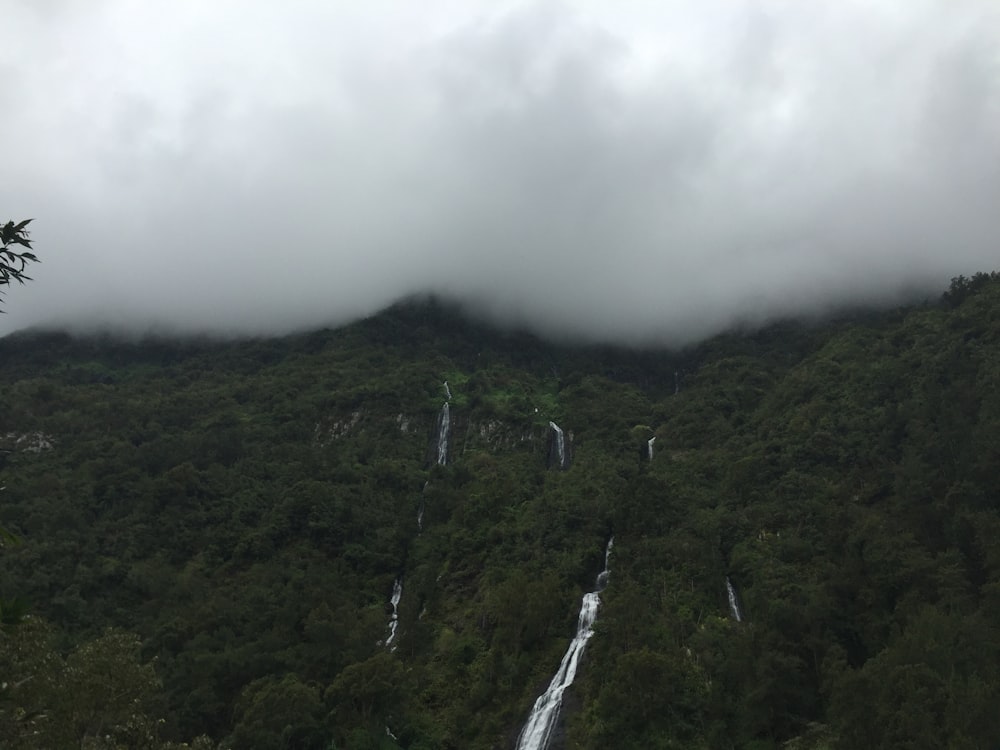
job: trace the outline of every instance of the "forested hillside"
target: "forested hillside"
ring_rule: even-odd
[[[1000,278],[957,279],[939,303],[721,336],[680,353],[563,346],[490,329],[435,301],[410,302],[345,328],[276,339],[232,342],[74,338],[61,334],[22,334],[0,340],[0,448],[4,448],[0,524],[21,540],[0,550],[0,591],[5,621],[0,650],[0,747],[162,747],[198,736],[205,748],[512,748],[534,702],[556,670],[613,534],[609,581],[577,679],[567,694],[558,744],[570,748],[993,748],[1000,742]],[[566,456],[559,464],[550,421],[564,430]],[[742,612],[734,618],[726,580]]]

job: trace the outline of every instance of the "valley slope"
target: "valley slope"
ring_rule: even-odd
[[[53,625],[52,648],[63,654],[114,626],[139,635],[138,663],[153,663],[158,684],[147,709],[164,717],[163,740],[205,735],[234,748],[509,748],[574,635],[581,597],[603,566],[606,542],[614,534],[610,577],[581,668],[567,698],[559,742],[573,748],[989,747],[1000,738],[1000,505],[1000,280],[958,279],[940,303],[726,335],[678,353],[564,346],[488,328],[435,301],[410,302],[345,328],[276,339],[231,342],[73,338],[60,334],[22,334],[0,340],[1,436],[6,453],[0,523],[23,540],[0,553],[0,595],[26,597],[36,619]],[[552,464],[552,421],[566,432],[567,466]],[[445,462],[438,462],[440,413],[447,400],[450,431]],[[401,584],[396,635],[387,648],[395,582]],[[727,577],[739,593],[743,621],[730,617]]]

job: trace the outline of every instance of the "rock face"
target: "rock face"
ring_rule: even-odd
[[[39,453],[45,450],[49,450],[53,448],[54,440],[51,436],[41,432],[33,432],[23,433],[9,432],[2,436],[2,445],[4,449],[16,451],[22,451],[30,453]]]
[[[314,430],[314,440],[319,446],[324,446],[333,441],[347,437],[357,429],[362,420],[363,414],[362,410],[358,409],[346,415],[333,419],[325,418],[316,424]]]
[[[486,446],[490,450],[494,452],[513,449],[524,443],[532,442],[535,438],[532,426],[524,426],[516,427],[496,418],[470,424],[469,436],[472,440]]]
[[[510,422],[500,419],[490,419],[470,420],[467,414],[458,411],[449,404],[448,413],[448,429],[445,465],[451,465],[463,452],[484,450],[493,453],[521,450],[527,445],[545,446],[546,456],[550,456],[552,435],[551,428],[542,429],[536,425]],[[425,460],[428,465],[438,464],[444,406],[432,420],[426,422],[427,438]],[[568,435],[566,441],[567,451],[571,448]],[[411,433],[416,419],[410,422]]]

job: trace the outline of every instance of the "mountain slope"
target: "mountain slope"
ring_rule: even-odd
[[[481,327],[436,302],[409,303],[348,328],[274,340],[231,342],[75,340],[58,335],[9,337],[0,343],[0,376],[7,408],[0,431],[10,448],[0,520],[26,540],[0,557],[1,589],[29,596],[36,611],[77,641],[114,624],[139,633],[163,680],[172,735],[205,733],[238,747],[338,747],[509,748],[573,635],[581,595],[593,586],[609,535],[615,535],[610,582],[579,675],[566,701],[564,742],[571,747],[772,747],[797,738],[797,747],[987,746],[998,739],[1000,566],[997,484],[1000,402],[993,385],[1000,374],[1000,283],[978,277],[954,283],[943,304],[721,337],[679,354],[558,346]],[[437,463],[445,380],[451,394],[446,465]],[[569,466],[553,466],[553,421],[569,438]],[[396,637],[386,647],[395,581],[402,583]],[[729,617],[727,576],[738,590],[744,621]],[[642,451],[655,435],[652,460]]]

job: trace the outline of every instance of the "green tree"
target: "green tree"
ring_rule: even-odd
[[[32,220],[28,219],[16,223],[9,221],[0,228],[0,241],[3,245],[0,249],[0,286],[6,286],[15,281],[21,284],[31,279],[25,272],[28,262],[38,262],[38,258],[31,252],[31,243],[27,226]],[[18,253],[13,248],[22,247],[26,249]],[[0,300],[4,293],[0,290]]]
[[[139,661],[139,636],[121,630],[109,629],[99,637],[81,644],[64,658],[54,647],[56,633],[52,627],[38,617],[29,617],[0,640],[0,747],[24,750],[58,747],[78,747],[93,750],[179,750],[188,746],[164,742],[159,736],[164,720],[158,717],[162,705],[161,686],[152,664]],[[208,749],[212,746],[206,737],[195,739],[194,748]]]
[[[258,679],[246,686],[236,704],[234,714],[235,728],[231,740],[234,747],[253,747],[262,750],[304,750],[326,748],[329,743],[328,733],[324,725],[325,710],[319,686],[303,683],[295,674],[287,674],[280,679],[269,677]]]

